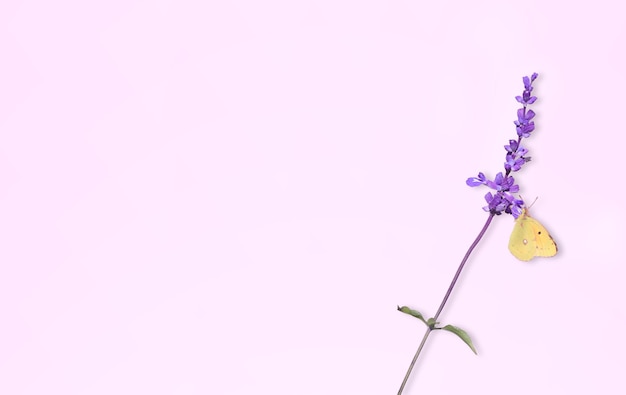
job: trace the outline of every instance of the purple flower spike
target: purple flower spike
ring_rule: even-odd
[[[533,120],[536,114],[526,107],[536,101],[537,97],[532,95],[533,88],[532,84],[538,76],[536,72],[529,77],[523,76],[524,90],[521,96],[516,96],[516,100],[524,106],[517,111],[517,118],[514,122],[518,136],[518,140],[509,140],[509,144],[504,146],[506,153],[504,165],[505,173],[499,172],[493,180],[488,180],[482,172],[476,177],[471,177],[466,180],[467,185],[473,187],[481,185],[485,185],[496,191],[495,195],[491,191],[484,196],[488,204],[483,209],[497,215],[503,212],[511,214],[516,218],[522,213],[523,201],[515,198],[512,194],[519,192],[519,187],[510,173],[519,171],[525,163],[530,162],[530,157],[526,157],[528,150],[521,145],[521,139],[530,137],[535,128]]]

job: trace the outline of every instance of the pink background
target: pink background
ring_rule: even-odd
[[[396,305],[408,305],[433,315],[460,260],[485,220],[483,196],[488,190],[467,188],[465,179],[483,170],[491,177],[502,168],[505,143],[514,136],[515,99],[522,89],[521,76],[537,71],[537,130],[527,144],[533,161],[516,177],[528,202],[539,196],[531,212],[549,228],[560,248],[558,257],[521,263],[506,248],[513,218],[498,216],[470,263],[440,321],[464,327],[474,338],[478,357],[450,333],[434,333],[405,393],[560,394],[621,392],[626,341],[623,167],[625,142],[624,99],[626,79],[624,11],[616,1],[573,2],[431,1],[26,1],[2,2],[0,12],[0,394],[395,394],[424,331],[422,324],[396,311]]]

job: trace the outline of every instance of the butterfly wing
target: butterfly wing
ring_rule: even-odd
[[[536,248],[535,252],[535,256],[542,257],[550,257],[556,255],[558,249],[556,244],[545,227],[538,221],[533,218],[528,217],[526,222],[527,222],[530,228],[532,228],[535,239]]]
[[[526,208],[522,212],[515,222],[514,228],[509,241],[509,249],[515,257],[523,261],[528,261],[535,257],[550,257],[556,255],[557,251],[556,244],[545,227],[538,221],[528,215]]]
[[[528,222],[529,217],[528,217],[525,208],[516,220],[509,242],[509,250],[517,259],[524,261],[528,261],[535,257],[536,244],[532,227]]]

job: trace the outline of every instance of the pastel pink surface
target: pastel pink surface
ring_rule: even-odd
[[[247,394],[396,393],[423,332],[418,322],[394,310],[405,304],[433,315],[462,256],[485,221],[483,191],[468,188],[463,181],[483,170],[491,178],[503,167],[504,146],[515,133],[513,123],[524,76],[537,71],[536,131],[527,143],[532,160],[516,177],[527,200],[539,196],[532,213],[549,229],[559,246],[558,256],[520,264],[505,248],[514,221],[499,216],[470,262],[440,320],[467,329],[479,350],[478,358],[450,333],[433,335],[405,393],[458,392],[525,394],[611,393],[622,386],[619,374],[626,344],[618,329],[624,325],[624,217],[618,188],[625,138],[622,115],[625,80],[623,9],[615,2],[569,4],[565,11],[561,3],[324,1],[142,2],[23,1],[0,5],[0,285],[0,394]],[[593,326],[609,328],[596,337]]]

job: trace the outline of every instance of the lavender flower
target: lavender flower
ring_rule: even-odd
[[[460,275],[472,252],[485,234],[495,216],[504,213],[510,214],[517,218],[523,211],[523,201],[514,197],[513,194],[519,192],[519,185],[515,184],[515,180],[511,174],[520,170],[524,164],[531,160],[526,155],[529,151],[521,145],[522,138],[529,138],[535,127],[532,121],[535,115],[533,111],[527,109],[528,105],[532,104],[538,99],[531,95],[533,89],[532,83],[537,77],[537,73],[533,73],[531,77],[523,77],[524,90],[521,96],[517,96],[516,100],[524,106],[517,111],[516,129],[518,136],[517,140],[509,140],[509,144],[504,146],[506,153],[504,165],[505,172],[498,172],[493,180],[488,179],[483,172],[479,172],[477,177],[471,177],[466,180],[466,184],[471,187],[483,185],[493,190],[487,193],[484,197],[488,205],[482,208],[490,213],[483,227],[463,258],[434,317],[427,319],[418,311],[406,306],[402,307],[398,306],[398,310],[422,321],[428,327],[418,348],[401,385],[398,394],[401,395],[413,368],[431,332],[437,330],[444,330],[454,333],[466,343],[475,354],[476,352],[469,335],[462,329],[452,325],[441,326],[438,319],[450,296]],[[556,244],[553,250],[556,254]],[[513,254],[521,259],[519,254]]]
[[[509,140],[509,144],[504,146],[506,153],[504,167],[505,173],[499,172],[493,180],[488,180],[484,173],[480,172],[477,177],[471,177],[467,179],[466,184],[471,187],[484,185],[496,191],[495,195],[490,192],[485,195],[487,206],[483,207],[484,210],[496,215],[504,213],[512,214],[516,219],[521,212],[524,203],[522,199],[517,199],[511,194],[519,192],[519,187],[510,173],[519,171],[531,158],[525,156],[529,151],[521,145],[521,139],[530,137],[536,126],[532,120],[535,116],[535,112],[526,108],[535,102],[537,97],[531,95],[533,89],[532,84],[537,77],[538,73],[534,73],[529,77],[523,77],[524,90],[521,96],[516,96],[516,100],[524,106],[517,111],[517,118],[515,122],[518,140]]]

